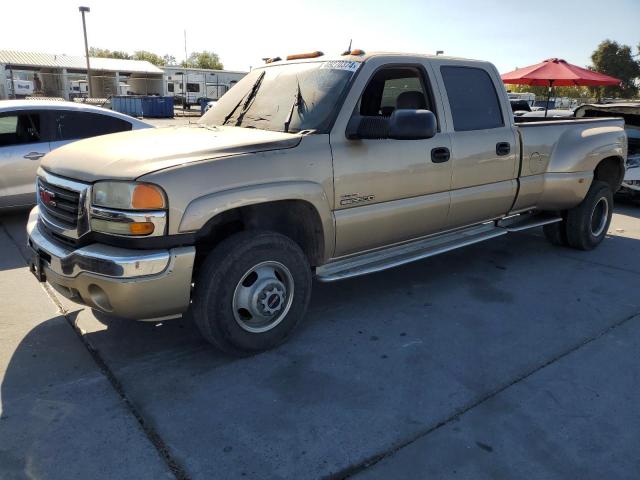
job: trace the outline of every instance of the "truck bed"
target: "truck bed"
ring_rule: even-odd
[[[548,119],[541,121],[519,123],[515,124],[519,134],[522,161],[521,168],[521,176],[536,175],[549,172],[556,173],[565,173],[581,171],[581,159],[587,158],[593,151],[602,147],[601,135],[615,129],[619,130],[620,135],[624,135],[624,120],[617,118],[572,118]]]

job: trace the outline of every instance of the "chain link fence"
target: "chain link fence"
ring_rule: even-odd
[[[93,98],[89,98],[89,86],[86,73],[69,71],[65,72],[48,71],[44,69],[38,71],[22,70],[15,69],[5,66],[4,98],[51,98],[67,100],[86,101],[92,103],[98,103],[115,95],[164,95],[163,76],[156,73],[152,75],[138,74],[118,74],[107,72],[96,72],[91,74],[91,92]]]

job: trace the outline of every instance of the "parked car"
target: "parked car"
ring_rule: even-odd
[[[36,174],[41,158],[52,150],[75,140],[122,131],[151,127],[151,125],[131,117],[102,108],[70,102],[27,100],[0,100],[0,209],[31,205],[35,204],[35,184]]]
[[[547,116],[547,118],[554,117],[560,117],[564,118],[573,117],[575,113],[571,110],[557,109],[552,109],[548,110],[547,114],[545,116],[545,109],[543,108],[540,110],[535,110],[523,114],[522,117],[538,117],[538,118]]]
[[[526,100],[510,99],[510,103],[512,111],[515,116],[521,116],[526,113],[531,111],[531,108],[529,104]]]
[[[621,117],[625,122],[625,128],[628,138],[628,153],[626,171],[621,187],[617,192],[619,195],[628,197],[636,201],[640,200],[640,103],[629,102],[625,103],[591,104],[582,105],[576,109],[575,114],[577,118]]]
[[[39,198],[27,224],[33,274],[68,297],[103,312],[133,319],[169,318],[190,311],[204,338],[226,352],[245,356],[283,343],[304,316],[311,296],[312,277],[329,282],[376,272],[516,231],[542,226],[551,243],[584,250],[595,248],[605,238],[612,215],[612,194],[622,182],[627,145],[623,119],[610,118],[514,123],[506,91],[496,68],[491,63],[440,56],[354,53],[329,59],[317,52],[289,61],[274,61],[251,71],[193,126],[136,131],[85,140],[61,148],[47,156],[38,173]]]
[[[212,107],[213,109],[217,103],[217,100],[213,100],[208,102],[207,103],[205,107],[205,112],[209,111]]]

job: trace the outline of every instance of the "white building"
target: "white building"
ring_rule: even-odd
[[[81,88],[87,81],[86,57],[29,52],[0,50],[0,99],[36,95],[51,97],[61,97],[68,100],[78,96],[86,96],[87,88]],[[162,95],[164,91],[163,70],[147,61],[129,60],[90,57],[92,97],[103,98],[124,93],[144,95]]]

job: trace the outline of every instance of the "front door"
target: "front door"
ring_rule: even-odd
[[[342,256],[399,242],[433,233],[444,228],[446,224],[450,200],[451,163],[447,158],[451,146],[449,136],[439,131],[433,138],[421,140],[368,139],[348,140],[342,132],[331,133],[331,143],[334,165],[336,240],[335,256]],[[428,109],[436,113],[427,70],[422,64],[412,65],[386,66],[374,72],[366,85],[354,111],[374,123],[386,122],[394,108]],[[432,161],[432,151],[436,155]]]
[[[0,207],[5,207],[35,204],[35,185],[36,173],[42,157],[50,151],[45,125],[46,115],[41,112],[29,110],[0,113]]]

